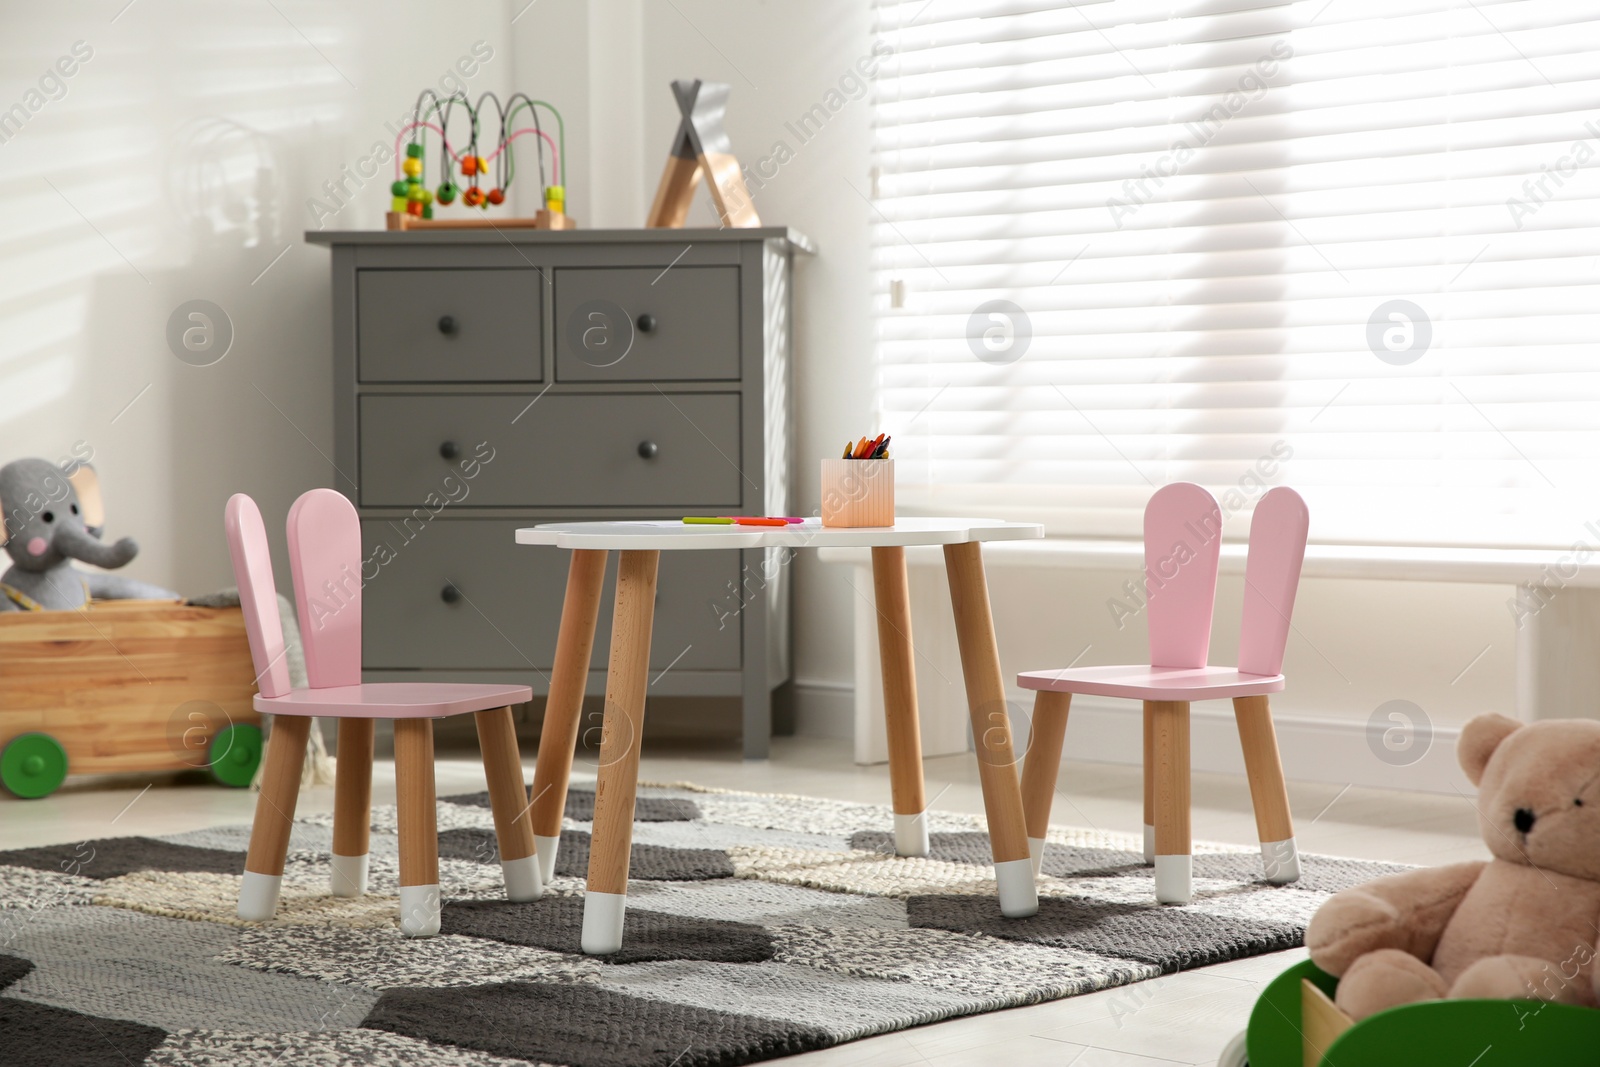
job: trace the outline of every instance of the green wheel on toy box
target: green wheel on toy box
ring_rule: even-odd
[[[1474,1064],[1478,1067],[1538,1064],[1542,1067],[1591,1067],[1600,1063],[1600,1010],[1526,1000],[1449,1000],[1413,1004],[1378,1013],[1344,1031],[1324,1052],[1321,1065],[1359,1065],[1363,1067],[1414,1067],[1419,1064]],[[1302,978],[1332,997],[1338,981],[1306,960],[1284,972],[1264,990],[1253,1009],[1243,1049],[1231,1045],[1222,1062],[1223,1067],[1300,1067],[1304,1061],[1299,1023]]]
[[[47,796],[59,787],[67,776],[68,760],[65,750],[57,740],[44,733],[34,732],[19,735],[11,739],[0,753],[0,782],[12,793],[20,798],[33,799]]]
[[[250,784],[261,761],[263,748],[263,735],[259,727],[252,724],[230,724],[219,731],[213,739],[208,752],[212,776],[219,784],[242,789]]]

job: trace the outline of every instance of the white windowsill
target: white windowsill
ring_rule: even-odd
[[[1571,549],[1513,549],[1466,547],[1312,545],[1307,548],[1302,575],[1307,578],[1438,581],[1477,584],[1516,584],[1539,580],[1547,574],[1564,586],[1600,587],[1600,551],[1581,561]],[[1142,542],[1135,540],[1091,540],[1049,538],[1040,540],[997,542],[985,545],[984,558],[990,567],[1138,570],[1143,556]],[[1223,574],[1243,574],[1247,546],[1239,542],[1222,545],[1220,568]],[[862,565],[871,561],[868,549],[824,548],[818,554],[821,561]],[[915,547],[906,551],[909,564],[935,564],[943,559],[937,547]]]

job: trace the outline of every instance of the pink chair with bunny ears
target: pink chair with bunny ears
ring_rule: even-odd
[[[1040,862],[1059,765],[1071,693],[1124,697],[1143,701],[1145,860],[1154,864],[1157,900],[1166,904],[1191,900],[1191,875],[1189,706],[1195,699],[1233,699],[1268,881],[1281,885],[1298,880],[1300,870],[1283,774],[1267,696],[1285,688],[1281,667],[1308,534],[1309,514],[1302,497],[1284,486],[1269,490],[1257,504],[1250,527],[1238,668],[1207,665],[1223,521],[1215,498],[1200,486],[1179,482],[1156,491],[1145,511],[1146,616],[1151,654],[1150,665],[1092,667],[1022,673],[1018,685],[1036,691],[1032,740],[1026,756],[1022,782],[1027,827],[1036,871]]]
[[[276,912],[308,735],[314,715],[339,719],[331,889],[335,896],[357,897],[366,891],[375,719],[393,719],[398,811],[401,930],[412,937],[438,934],[441,920],[431,719],[475,712],[508,898],[520,901],[538,899],[542,892],[531,819],[510,705],[531,700],[530,687],[481,684],[409,683],[361,683],[361,548],[358,515],[344,495],[318,488],[299,497],[288,517],[288,539],[309,687],[292,690],[267,539],[260,511],[248,495],[234,495],[226,506],[226,529],[258,685],[254,708],[274,718],[237,909],[240,919],[266,921]]]

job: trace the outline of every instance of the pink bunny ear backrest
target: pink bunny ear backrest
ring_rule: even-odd
[[[1296,491],[1282,486],[1269,490],[1257,504],[1251,523],[1246,570],[1238,665],[1241,672],[1264,675],[1280,674],[1308,536],[1309,512],[1305,502]]]
[[[282,627],[267,538],[261,514],[255,502],[247,495],[235,494],[225,507],[225,527],[236,583],[238,587],[258,689],[263,696],[273,698],[289,695],[290,686]]]
[[[1206,666],[1220,554],[1222,517],[1217,501],[1207,489],[1191,483],[1176,483],[1160,488],[1149,501],[1144,517],[1147,624],[1152,666],[1186,668]]]
[[[362,581],[360,529],[357,513],[348,499],[334,490],[323,488],[309,491],[296,500],[288,516],[287,531],[297,610],[301,627],[309,686],[316,689],[361,684]]]

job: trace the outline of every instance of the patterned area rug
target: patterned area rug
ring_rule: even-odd
[[[578,941],[594,794],[578,784],[570,794],[557,878],[539,903],[504,902],[488,804],[481,793],[440,800],[443,935],[412,941],[398,936],[396,823],[392,806],[374,809],[370,894],[354,901],[327,896],[331,817],[296,822],[277,922],[244,924],[233,916],[249,828],[229,827],[160,838],[115,838],[0,853],[0,1060],[7,1064],[208,1067],[242,1063],[473,1067],[530,1063],[595,1067],[741,1064],[812,1050],[887,1031],[1089,992],[1188,968],[1299,945],[1307,919],[1329,893],[1400,868],[1308,855],[1301,882],[1283,889],[1262,883],[1255,850],[1197,845],[1193,904],[1154,906],[1152,872],[1142,865],[1134,836],[1052,828],[1044,858],[1040,914],[1028,920],[1002,920],[995,904],[988,840],[979,817],[932,812],[932,856],[913,860],[893,856],[887,807],[673,785],[641,789],[623,953],[601,959],[582,956]]]

